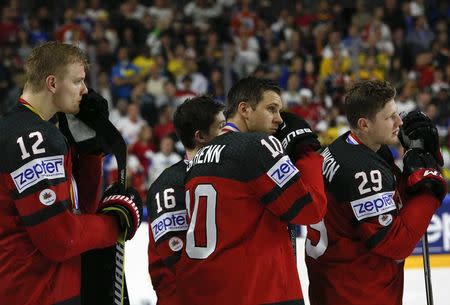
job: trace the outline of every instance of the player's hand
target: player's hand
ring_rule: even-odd
[[[447,193],[447,185],[441,173],[434,157],[430,153],[420,149],[413,148],[406,152],[403,158],[403,173],[407,178],[407,190],[412,193],[419,193],[421,190],[426,189],[432,191],[436,197],[442,202],[442,201]]]
[[[96,120],[101,116],[108,118],[109,114],[108,107],[108,103],[106,99],[91,88],[88,88],[88,93],[83,96],[80,103],[80,110],[76,116],[76,117],[89,126]]]
[[[280,140],[287,155],[294,161],[298,159],[307,152],[315,151],[321,148],[321,145],[317,138],[317,136],[312,130],[309,124],[303,119],[289,112],[281,112],[281,118],[283,119],[283,123],[279,126],[274,136],[279,140]]]
[[[439,145],[439,138],[437,128],[426,114],[420,111],[415,110],[402,117],[403,123],[399,133],[399,139],[403,147],[407,150],[411,148],[421,148],[433,155],[439,166],[443,166],[443,160]]]
[[[107,214],[111,214],[117,217],[123,233],[126,230],[125,240],[132,239],[142,221],[141,217],[143,209],[142,201],[139,195],[135,189],[131,187],[127,188],[125,192],[121,192],[117,183],[115,183],[107,188],[107,189],[104,193],[103,198],[99,206],[98,211],[100,213]]]
[[[107,101],[92,89],[88,89],[88,93],[83,96],[80,105],[80,110],[78,114],[74,115],[70,114],[58,113],[59,127],[62,132],[71,144],[74,144],[80,152],[91,153],[97,154],[101,152],[107,152],[104,148],[105,146],[101,137],[98,137],[95,131],[92,127],[95,120],[98,120],[99,116],[104,116],[107,118],[109,114],[108,109]]]

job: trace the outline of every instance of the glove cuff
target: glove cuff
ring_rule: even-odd
[[[108,196],[103,199],[99,210],[103,213],[113,213],[119,216],[122,228],[127,227],[132,229],[128,233],[129,236],[126,237],[127,240],[132,238],[137,230],[139,226],[140,222],[140,214],[139,210],[133,200],[126,196],[122,195],[111,195],[113,196]],[[131,217],[132,222],[130,225],[129,220],[130,222],[129,216]]]
[[[447,193],[447,185],[439,170],[432,168],[422,168],[415,171],[408,176],[407,181],[407,186],[410,191],[415,192],[421,189],[426,188],[432,191],[438,199],[442,202],[442,201]]]
[[[295,161],[301,158],[306,154],[310,152],[314,152],[319,150],[321,147],[320,142],[315,138],[308,138],[310,139],[305,139],[302,141],[298,143],[293,143],[292,142],[290,150],[286,150],[286,154],[290,157],[292,161]]]

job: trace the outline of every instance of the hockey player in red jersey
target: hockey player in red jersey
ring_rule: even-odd
[[[176,289],[175,282],[175,266],[184,247],[186,232],[188,226],[185,199],[184,179],[188,162],[203,145],[218,135],[225,121],[223,110],[223,105],[206,96],[201,96],[188,99],[176,109],[174,116],[174,125],[178,136],[185,147],[187,159],[182,160],[165,170],[161,174],[150,187],[147,198],[147,205],[149,216],[149,244],[148,249],[149,271],[153,286],[158,298],[157,305],[174,305],[178,304],[175,293]]]
[[[87,62],[82,51],[73,45],[50,42],[39,46],[32,50],[25,64],[27,81],[18,104],[0,120],[0,145],[2,149],[0,167],[0,303],[11,305],[53,305],[62,304],[80,305],[81,254],[89,250],[114,245],[120,232],[128,231],[127,239],[132,237],[140,222],[139,198],[132,199],[133,189],[124,195],[108,197],[99,202],[98,196],[101,176],[101,155],[86,151],[82,153],[70,147],[67,140],[54,124],[48,121],[58,112],[69,114],[79,114],[81,104],[102,102],[102,98],[94,92],[88,92],[84,82]],[[74,139],[80,139],[76,134],[72,134]],[[92,110],[98,107],[87,106]]]
[[[328,201],[328,209],[324,219],[308,227],[306,246],[306,261],[309,277],[309,296],[311,305],[380,305],[402,305],[404,259],[409,256],[426,229],[433,214],[439,206],[446,193],[446,184],[440,173],[438,162],[440,158],[436,128],[425,115],[417,116],[409,113],[403,127],[395,102],[395,89],[386,81],[366,81],[355,84],[347,93],[344,106],[351,131],[341,136],[322,152],[324,158],[323,173]],[[395,145],[398,141],[398,133],[404,129],[404,144],[417,140],[425,145],[421,148],[405,144],[406,153],[403,158],[403,173],[396,167],[388,145]],[[412,124],[421,128],[411,128]]]
[[[227,121],[222,134],[212,140],[195,155],[189,165],[186,179],[186,200],[190,222],[186,237],[185,249],[176,267],[177,296],[180,304],[246,305],[251,304],[304,304],[296,264],[287,230],[288,222],[299,224],[315,223],[324,216],[326,205],[321,172],[322,156],[312,151],[320,145],[305,121],[291,116],[284,124],[280,112],[282,104],[279,88],[272,81],[249,77],[237,82],[228,94]],[[291,158],[285,155],[281,141],[285,144]],[[308,187],[315,182],[318,187]]]

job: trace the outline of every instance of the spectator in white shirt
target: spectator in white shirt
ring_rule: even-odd
[[[139,132],[145,123],[145,122],[140,116],[139,105],[134,103],[130,103],[127,108],[127,116],[118,120],[117,124],[117,128],[121,133],[123,137],[128,145],[133,145],[136,141],[138,137]]]
[[[181,160],[181,156],[174,152],[174,141],[170,135],[166,135],[161,139],[159,147],[161,149],[156,153],[148,152],[147,156],[150,160],[150,163],[148,177],[148,185],[151,185],[164,170],[174,164]]]

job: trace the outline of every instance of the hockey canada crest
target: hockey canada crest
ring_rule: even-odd
[[[52,205],[56,200],[56,194],[53,190],[49,189],[44,189],[44,190],[40,192],[39,197],[40,202],[45,205],[48,206]]]

